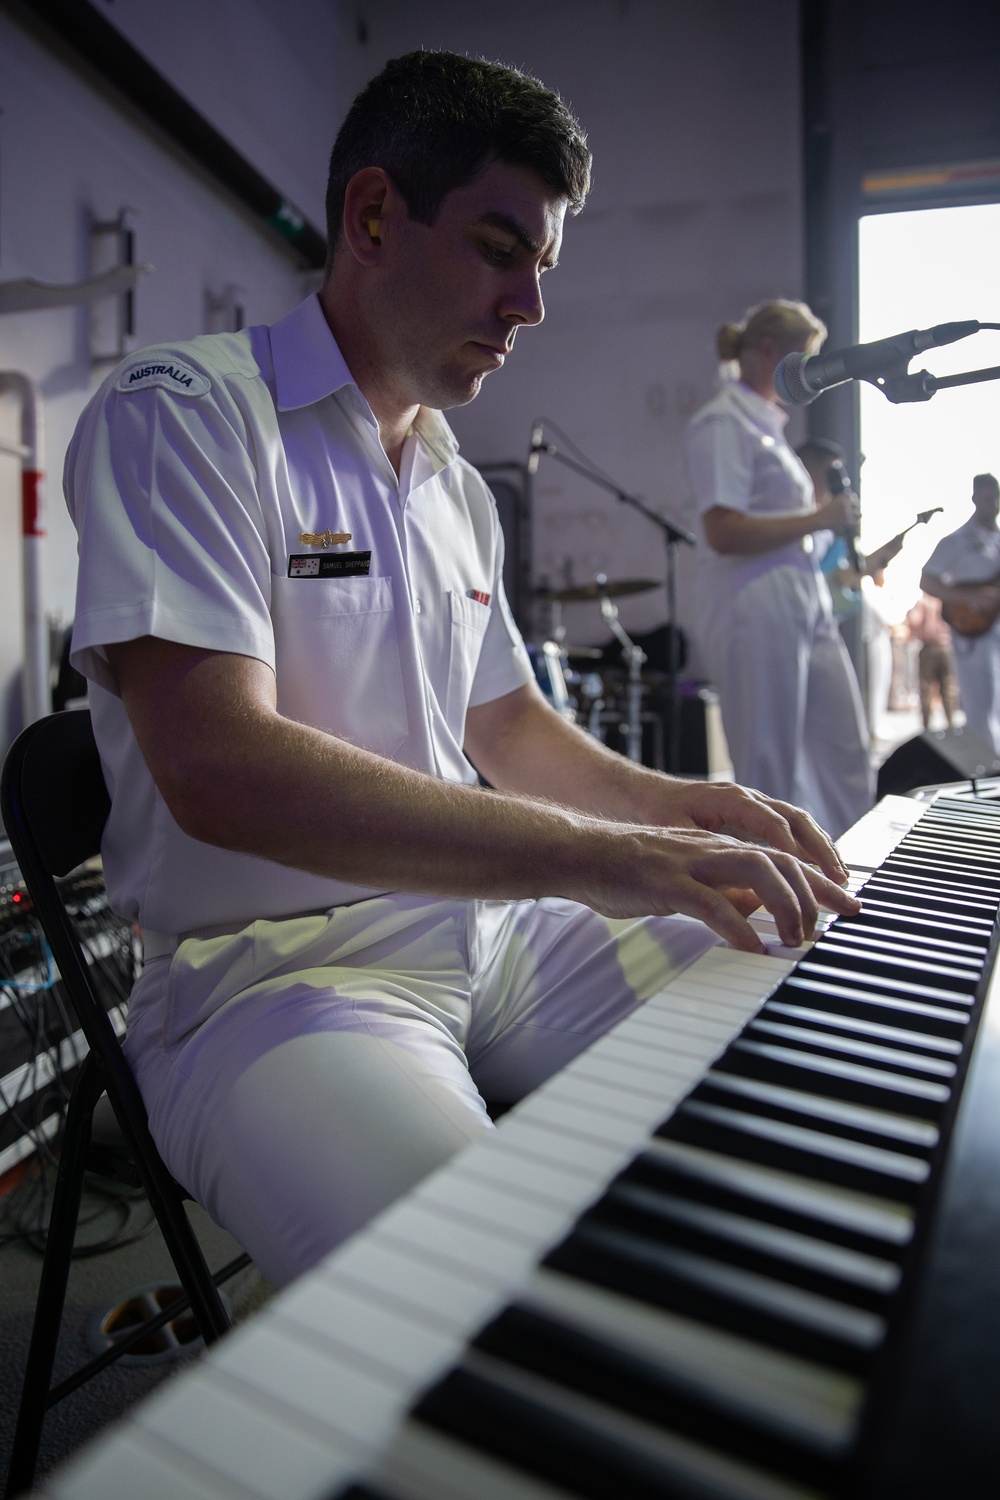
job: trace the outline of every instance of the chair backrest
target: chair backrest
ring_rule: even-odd
[[[88,710],[80,709],[55,714],[32,723],[18,737],[8,754],[3,773],[3,816],[13,845],[18,837],[28,838],[44,872],[61,877],[100,851],[101,837],[111,807]]]
[[[9,749],[0,778],[0,804],[4,825],[30,897],[50,947],[72,1007],[90,1047],[100,1061],[101,1072],[120,1120],[123,1107],[139,1129],[145,1130],[145,1117],[135,1084],[92,977],[92,968],[55,882],[99,851],[110,804],[88,710],[71,710],[36,721],[24,729]]]

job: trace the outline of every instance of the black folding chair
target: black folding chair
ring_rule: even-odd
[[[8,1497],[31,1487],[45,1413],[54,1404],[189,1306],[206,1345],[220,1338],[231,1325],[216,1287],[250,1263],[244,1254],[212,1276],[182,1204],[187,1195],[164,1166],[150,1134],[142,1100],[92,976],[92,969],[56,882],[97,853],[110,806],[88,710],[75,710],[54,715],[27,726],[10,748],[0,780],[0,804],[4,824],[35,911],[50,946],[67,995],[90,1049],[72,1088],[63,1134],[50,1221],[6,1489]],[[116,1343],[55,1388],[50,1386],[84,1181],[87,1170],[144,1188],[186,1295]]]

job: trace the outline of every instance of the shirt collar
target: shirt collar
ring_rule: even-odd
[[[789,413],[779,405],[767,400],[740,380],[733,380],[728,387],[734,398],[759,426],[766,428],[777,436],[781,434],[789,419]]]
[[[354,389],[361,405],[368,411],[367,403],[352,376],[322,310],[318,296],[314,294],[269,329],[275,380],[276,404],[281,412],[311,405],[347,387]],[[414,423],[414,430],[441,467],[450,463],[458,453],[458,443],[448,423],[440,411],[421,407]]]

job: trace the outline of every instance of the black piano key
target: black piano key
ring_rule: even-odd
[[[774,1017],[799,1022],[828,1031],[832,1034],[841,1033],[870,1037],[891,1045],[913,1046],[933,1055],[959,1058],[963,1050],[961,1042],[956,1038],[938,1036],[928,1032],[910,1029],[905,1024],[894,1024],[851,1016],[813,1006],[791,1003],[785,1000],[773,999],[767,1001],[758,1014],[758,1021]]]
[[[762,1222],[822,1237],[825,1241],[879,1257],[898,1259],[912,1238],[913,1208],[895,1201],[847,1191],[842,1186],[821,1182],[660,1137],[652,1142],[609,1186],[610,1193],[620,1184],[634,1184],[753,1216]]]
[[[963,952],[959,946],[940,943],[935,948],[914,938],[875,929],[867,930],[859,924],[832,927],[817,947],[823,954],[853,950],[857,956],[866,955],[876,960],[893,957],[944,965],[957,971],[976,982],[983,970],[983,951],[970,948]]]
[[[973,901],[987,911],[996,909],[1000,895],[1000,882],[995,878],[987,881],[970,874],[957,878],[953,874],[915,860],[902,860],[892,866],[884,866],[871,878],[873,883],[893,884],[914,893],[921,892],[959,902]]]
[[[919,932],[928,929],[933,933],[952,933],[987,940],[991,929],[990,923],[963,915],[957,918],[944,913],[919,912],[911,905],[897,898],[892,898],[877,891],[869,892],[867,885],[860,894],[864,909],[871,915],[884,919],[891,918],[909,923],[912,930]]]
[[[820,980],[810,976],[799,977],[796,971],[774,992],[780,996],[807,999],[811,1004],[827,1006],[834,1013],[866,1019],[877,1016],[891,1020],[895,1016],[901,1016],[908,1027],[920,1030],[926,1029],[936,1035],[956,1037],[969,1022],[969,1011],[957,1006],[931,1005],[881,993],[877,990]]]
[[[795,1089],[714,1067],[689,1096],[689,1101],[714,1103],[738,1108],[744,1112],[819,1130],[826,1134],[877,1147],[884,1147],[927,1159],[939,1141],[938,1128],[931,1122],[818,1094],[802,1089]]]
[[[564,1391],[539,1377],[472,1350],[464,1365],[451,1372],[422,1398],[414,1412],[414,1419],[586,1500],[721,1500],[721,1496],[765,1496],[775,1492],[762,1471],[756,1476],[741,1463],[597,1403],[585,1396]]]
[[[928,983],[965,994],[974,993],[980,972],[971,966],[952,965],[924,957],[915,957],[878,951],[861,943],[852,942],[847,938],[835,939],[812,950],[814,959],[827,969],[832,968],[864,973],[870,982],[877,976],[915,981],[919,978]]]
[[[908,1049],[901,1045],[889,1045],[870,1037],[850,1037],[826,1029],[759,1016],[745,1029],[744,1036],[751,1039],[786,1041],[796,1046],[804,1046],[834,1055],[844,1055],[879,1066],[898,1067],[905,1071],[948,1079],[955,1077],[956,1065],[952,1059],[933,1054],[918,1045]]]
[[[803,1290],[783,1281],[622,1231],[587,1219],[543,1259],[542,1266],[744,1337],[833,1368],[856,1372],[864,1371],[884,1338],[884,1319],[874,1312]]]
[[[951,1088],[943,1081],[931,1081],[881,1067],[877,1068],[831,1057],[816,1051],[739,1039],[716,1065],[718,1071],[736,1073],[877,1108],[882,1108],[936,1122],[951,1097]]]
[[[895,974],[878,975],[877,984],[881,993],[896,994],[926,1002],[959,1005],[971,1003],[971,997],[965,989],[960,990],[939,983],[925,982]],[[814,958],[811,954],[796,965],[795,976],[805,978],[825,978],[841,984],[853,983],[865,987],[872,987],[874,976],[863,967],[836,963],[833,956],[824,954]]]
[[[743,1159],[807,1178],[843,1186],[857,1192],[913,1204],[929,1175],[927,1163],[903,1153],[881,1149],[816,1130],[771,1120],[743,1111],[690,1099],[657,1132],[667,1138],[700,1147],[737,1160]]]
[[[897,1288],[899,1277],[898,1267],[880,1258],[848,1251],[798,1231],[783,1230],[760,1220],[635,1185],[621,1185],[608,1192],[580,1221],[580,1225],[601,1224],[620,1229],[641,1240],[666,1244],[734,1266],[874,1312],[884,1311],[886,1298]]]
[[[695,1389],[662,1364],[532,1307],[515,1303],[479,1333],[473,1347],[649,1422],[812,1485],[830,1486],[838,1474],[839,1446],[806,1437],[778,1421],[749,1420],[716,1393],[701,1386]]]
[[[949,938],[903,930],[889,925],[884,926],[861,912],[855,916],[839,918],[823,936],[818,946],[842,937],[876,946],[883,943],[890,949],[902,952],[923,952],[950,962],[960,962],[971,965],[981,972],[988,950],[987,942]]]

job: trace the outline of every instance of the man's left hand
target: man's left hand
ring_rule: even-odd
[[[651,808],[649,822],[668,827],[696,827],[715,833],[723,832],[747,841],[766,844],[815,865],[832,880],[842,885],[846,882],[848,873],[831,841],[809,814],[790,804],[732,783],[712,783],[665,779],[658,790],[657,807]]]

